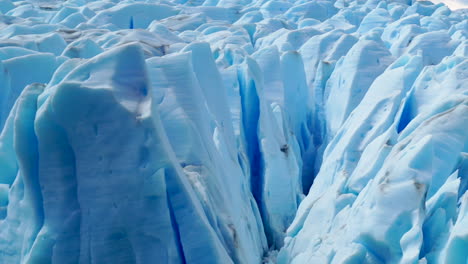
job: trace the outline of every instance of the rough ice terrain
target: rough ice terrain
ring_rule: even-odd
[[[450,0],[446,4],[407,0],[146,0],[0,1],[0,264],[128,264],[132,263],[245,264],[464,264],[468,263],[468,46],[468,4],[467,0]]]

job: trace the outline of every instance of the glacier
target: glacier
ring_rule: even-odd
[[[433,1],[395,0],[109,0],[0,0],[0,264],[148,263],[233,264],[468,264],[468,2],[464,0]]]

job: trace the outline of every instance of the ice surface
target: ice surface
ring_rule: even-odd
[[[446,0],[446,4],[411,0],[386,1],[368,0],[164,0],[156,1],[30,0],[22,1],[0,0],[0,264],[71,263],[151,263],[316,264],[407,263],[449,264],[468,263],[468,16],[466,0]]]

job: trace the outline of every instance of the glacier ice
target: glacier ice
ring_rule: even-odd
[[[239,263],[316,264],[400,263],[456,264],[468,262],[468,16],[466,0],[428,1],[404,0],[132,0],[118,1],[70,0],[0,0],[0,264],[71,263]]]

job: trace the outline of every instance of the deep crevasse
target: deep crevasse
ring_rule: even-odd
[[[4,1],[0,1],[0,240],[0,263],[264,263],[466,263],[468,259],[468,231],[466,227],[468,172],[468,26],[466,10],[453,11],[442,4],[406,1],[324,1],[232,1],[228,0],[182,1]]]

